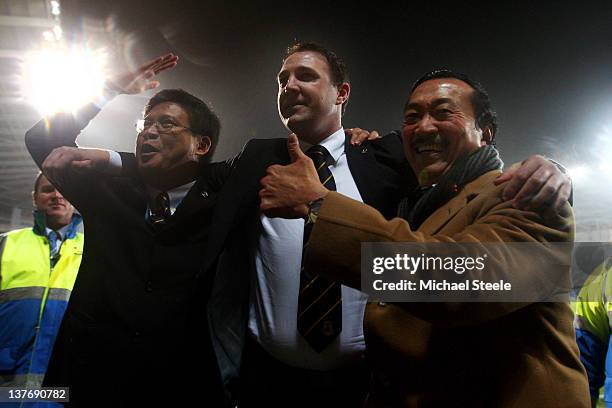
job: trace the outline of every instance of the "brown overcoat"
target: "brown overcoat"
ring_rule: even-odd
[[[461,304],[425,303],[373,303],[368,303],[364,321],[367,355],[375,373],[368,406],[373,407],[515,407],[588,408],[590,403],[586,373],[580,361],[572,323],[572,311],[567,303],[465,303]],[[325,198],[308,244],[304,266],[355,287],[360,286],[360,260],[361,242],[573,242],[574,228],[572,210],[567,204],[564,214],[550,214],[545,217],[534,212],[516,209],[501,197],[504,185],[495,186],[492,181],[500,174],[497,170],[483,175],[469,184],[446,204],[438,209],[414,232],[404,219],[385,220],[375,209],[333,192]]]

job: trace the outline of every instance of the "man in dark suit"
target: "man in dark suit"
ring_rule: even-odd
[[[82,265],[55,346],[45,382],[46,386],[69,386],[72,406],[144,406],[154,401],[185,405],[196,397],[220,407],[223,396],[202,310],[208,284],[199,273],[204,249],[209,242],[208,226],[225,167],[209,164],[209,157],[217,143],[220,121],[204,102],[182,90],[165,90],[156,94],[147,104],[137,138],[135,158],[126,154],[121,158],[125,173],[90,176],[78,169],[113,160],[108,151],[98,150],[82,151],[76,148],[75,137],[101,109],[93,103],[85,107],[75,115],[57,114],[36,124],[26,135],[26,145],[39,168],[54,148],[58,148],[44,165],[54,183],[82,214],[87,234]],[[178,58],[170,54],[142,65],[136,72],[115,77],[107,82],[106,97],[116,93],[134,94],[160,85],[151,79],[158,73],[175,65]],[[69,158],[70,166],[62,165]]]
[[[361,406],[370,375],[363,362],[364,347],[362,325],[365,296],[358,291],[337,285],[333,288],[342,299],[336,311],[340,330],[332,330],[323,343],[304,334],[298,317],[301,255],[304,230],[303,223],[278,221],[264,216],[259,212],[259,181],[269,165],[289,163],[284,139],[250,140],[235,162],[232,175],[227,182],[219,199],[212,231],[218,239],[206,249],[216,253],[214,246],[226,244],[226,250],[221,257],[208,310],[215,349],[227,386],[240,372],[241,380],[241,406]],[[399,137],[395,135],[366,142],[360,146],[352,145],[341,125],[342,113],[350,95],[350,87],[343,63],[335,54],[315,44],[298,44],[289,50],[278,75],[278,106],[281,119],[288,129],[296,134],[305,145],[314,149],[321,145],[325,148],[329,167],[337,190],[374,206],[390,217],[394,215],[398,201],[410,186],[411,173],[401,154]],[[225,226],[234,223],[234,229],[230,234]],[[323,332],[323,325],[312,330]],[[336,324],[336,320],[330,320],[327,326]],[[223,231],[229,234],[225,241]]]

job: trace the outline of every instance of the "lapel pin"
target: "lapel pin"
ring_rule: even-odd
[[[362,154],[364,154],[368,152],[368,151],[367,147],[363,147],[361,151]]]
[[[208,198],[208,192],[204,191],[202,193],[201,191],[201,196],[204,198]]]

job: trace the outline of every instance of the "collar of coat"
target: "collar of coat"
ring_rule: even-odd
[[[428,233],[433,233],[437,231],[460,211],[464,208],[474,199],[480,194],[484,192],[498,187],[492,183],[502,172],[499,170],[494,170],[484,174],[468,184],[454,197],[441,207],[432,213],[420,226],[419,230]]]

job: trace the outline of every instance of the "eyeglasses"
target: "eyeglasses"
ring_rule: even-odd
[[[189,130],[195,133],[197,132],[189,127],[178,125],[168,120],[157,121],[153,121],[142,119],[137,121],[135,126],[137,133],[140,133],[154,125],[158,133],[172,133],[176,129],[180,128]]]

